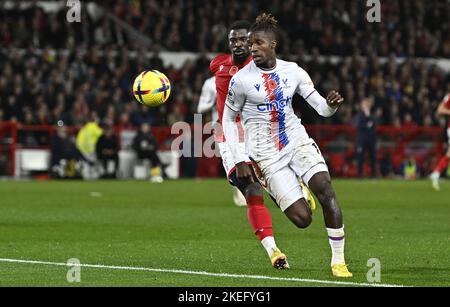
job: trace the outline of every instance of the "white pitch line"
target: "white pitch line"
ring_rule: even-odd
[[[226,273],[214,273],[202,271],[193,271],[174,269],[164,269],[140,267],[116,266],[95,264],[78,264],[42,261],[0,258],[0,262],[47,265],[76,267],[75,266],[90,268],[136,271],[158,272],[169,273],[193,275],[199,275],[231,278],[254,279],[271,280],[293,282],[315,283],[322,284],[341,285],[358,286],[381,287],[405,287],[402,285],[387,284],[375,283],[359,283],[355,282],[333,281],[296,278],[287,278],[257,275],[230,274]]]

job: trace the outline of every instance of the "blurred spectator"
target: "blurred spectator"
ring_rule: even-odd
[[[364,177],[364,165],[365,155],[368,154],[370,160],[371,172],[371,176],[374,177],[377,175],[376,160],[376,127],[377,121],[375,117],[372,113],[373,99],[372,97],[367,97],[362,100],[361,105],[361,109],[357,116],[356,120],[357,128],[357,144],[356,148],[358,164],[358,173],[359,177]]]
[[[389,177],[387,178],[392,178],[394,175],[394,171],[392,163],[392,159],[391,155],[387,152],[383,154],[383,155],[379,161],[379,163],[380,175],[384,178]]]
[[[152,70],[164,71],[164,67],[163,60],[160,58],[159,53],[160,52],[159,48],[155,47],[152,57],[149,60],[149,68],[150,66]]]
[[[151,180],[154,182],[162,182],[162,164],[157,154],[158,146],[157,142],[150,129],[150,125],[147,123],[143,123],[140,128],[133,140],[132,145],[133,150],[134,150],[139,161],[145,163],[146,165],[151,164],[150,172]]]
[[[173,111],[168,115],[168,119],[167,120],[169,125],[171,126],[176,123],[179,122],[185,121],[185,117],[182,110],[183,108],[183,107],[182,103],[178,103],[173,105]]]
[[[410,180],[416,179],[416,178],[418,174],[418,168],[415,160],[414,157],[408,157],[402,164],[403,175],[405,179]]]
[[[140,127],[144,124],[153,125],[155,121],[155,116],[148,106],[141,106],[140,108],[131,113],[131,122],[132,122],[134,126]]]
[[[242,19],[253,20],[259,12],[268,10],[278,18],[281,28],[285,29],[281,34],[281,54],[294,53],[301,45],[301,51],[310,54],[315,47],[321,54],[352,55],[356,47],[359,54],[366,55],[373,51],[385,57],[394,52],[399,56],[411,56],[450,57],[450,39],[448,35],[449,22],[448,18],[449,6],[446,1],[434,0],[405,1],[397,0],[382,3],[383,23],[370,23],[364,18],[368,8],[365,1],[330,1],[326,0],[306,1],[287,1],[279,0],[247,2],[243,4],[239,0],[215,1],[192,1],[182,2],[174,0],[158,0],[148,1],[140,0],[139,6],[148,18],[134,18],[135,1],[126,4],[121,1],[115,1],[117,15],[126,19],[153,40],[153,44],[172,51],[178,50],[219,52],[226,50],[224,35],[226,26],[232,20]]]
[[[110,123],[106,123],[103,127],[103,133],[98,140],[96,144],[96,153],[98,161],[100,162],[103,168],[102,173],[102,178],[116,178],[119,167],[119,158],[118,156],[119,148],[117,140],[117,137],[114,132],[114,127]]]
[[[56,133],[51,143],[51,172],[53,177],[60,178],[80,178],[79,162],[82,158],[79,152],[76,147],[74,139],[68,134],[68,128],[64,125],[60,124],[56,129]]]
[[[98,178],[99,172],[97,163],[96,150],[96,145],[100,137],[103,133],[102,128],[98,125],[98,121],[93,115],[90,120],[84,124],[78,132],[76,138],[76,146],[79,151],[82,155],[84,159],[83,170],[83,178],[90,179],[94,179]]]
[[[130,122],[129,118],[129,114],[127,113],[122,113],[121,115],[120,113],[119,119],[117,125],[119,129],[131,129],[134,127]]]
[[[30,130],[26,129],[27,130],[23,130],[19,131],[18,136],[18,143],[23,146],[28,147],[36,147],[39,145],[38,141],[36,137],[37,132],[35,131]],[[22,125],[31,126],[36,124],[35,119],[32,112],[27,108],[24,113],[23,118]]]

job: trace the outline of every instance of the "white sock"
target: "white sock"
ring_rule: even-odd
[[[440,176],[440,173],[436,171],[433,171],[430,176],[431,179],[434,180],[439,180]]]
[[[272,255],[273,251],[277,249],[277,248],[274,237],[272,236],[268,236],[261,240],[261,244],[262,244],[269,256],[270,258]]]
[[[344,252],[345,239],[344,232],[344,226],[342,226],[342,228],[335,229],[331,228],[326,228],[327,230],[328,235],[329,239],[329,243],[331,247],[332,252],[332,256],[331,265],[337,264],[341,264],[345,263]]]

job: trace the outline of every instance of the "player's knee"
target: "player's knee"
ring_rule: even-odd
[[[321,184],[320,188],[316,191],[315,190],[315,194],[319,200],[322,205],[325,205],[331,203],[336,197],[334,190],[331,185],[331,181],[327,180],[324,180]]]
[[[318,198],[322,206],[327,206],[332,204],[335,203],[336,197],[336,196],[333,190],[331,189],[327,189],[317,195]]]
[[[302,213],[304,214],[299,214],[295,216],[291,219],[294,224],[295,225],[299,228],[303,229],[308,227],[311,223],[312,222],[312,218],[310,214],[306,213]]]
[[[299,228],[307,228],[310,224],[311,226],[312,218],[310,213],[301,211],[302,212],[297,212],[293,215],[289,217],[294,225],[298,227]]]
[[[286,209],[285,213],[292,222],[295,225],[299,228],[306,228],[311,224],[312,220],[312,216],[310,212],[311,211],[307,209],[307,204],[303,202],[298,202],[300,203],[296,203],[287,209]]]

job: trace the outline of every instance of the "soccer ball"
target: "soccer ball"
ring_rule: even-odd
[[[135,97],[138,102],[144,105],[153,107],[158,106],[166,102],[170,95],[171,89],[171,85],[169,79],[162,73],[156,70],[148,70],[150,71],[145,71],[138,75],[135,80],[133,86],[133,93]]]

